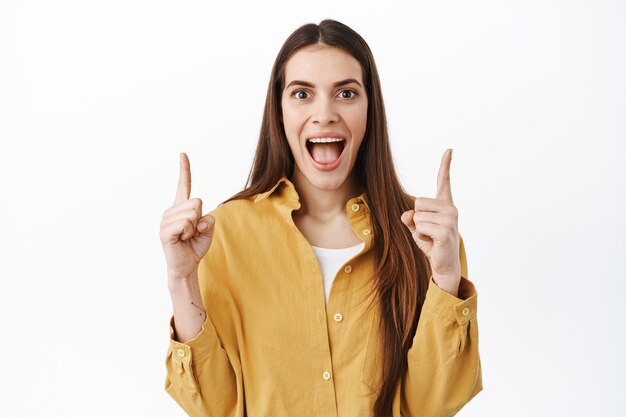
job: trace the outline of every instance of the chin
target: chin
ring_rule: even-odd
[[[345,183],[347,176],[345,173],[337,171],[322,172],[308,167],[304,170],[297,166],[296,169],[297,175],[304,179],[316,188],[329,191],[338,189]]]

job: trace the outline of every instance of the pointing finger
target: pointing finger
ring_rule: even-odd
[[[453,203],[451,191],[450,176],[450,169],[452,153],[452,149],[447,149],[442,158],[440,168],[438,173],[437,182],[437,193],[436,198]]]
[[[175,204],[176,204],[189,199],[190,195],[191,185],[191,176],[189,159],[185,153],[180,153],[180,170],[178,186],[176,195]]]

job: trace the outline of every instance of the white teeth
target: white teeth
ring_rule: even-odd
[[[314,143],[325,143],[336,142],[340,142],[344,140],[343,138],[310,138],[308,140]]]

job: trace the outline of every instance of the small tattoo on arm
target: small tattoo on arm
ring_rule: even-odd
[[[200,307],[196,305],[192,300],[191,303],[193,305],[200,310],[201,310],[201,314],[200,312],[199,315],[203,315],[203,313],[206,314],[206,311]]]

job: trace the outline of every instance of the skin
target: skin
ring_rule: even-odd
[[[437,192],[435,198],[419,197],[415,199],[414,209],[403,213],[400,219],[410,231],[415,242],[418,246],[428,257],[431,265],[434,282],[441,288],[454,296],[458,296],[458,290],[461,278],[461,268],[459,254],[458,211],[453,203],[450,180],[450,169],[452,154],[452,149],[447,149],[442,158],[437,178]]]
[[[351,228],[345,210],[345,204],[349,199],[362,193],[356,184],[352,170],[366,130],[368,101],[362,78],[360,64],[354,57],[338,48],[326,46],[314,45],[297,51],[287,62],[285,69],[285,87],[281,100],[283,125],[295,162],[294,174],[292,180],[300,196],[301,208],[293,213],[294,222],[313,246],[337,248],[353,246],[362,242]],[[306,137],[324,131],[340,132],[346,136],[346,143],[342,162],[335,170],[323,172],[312,165],[306,146]],[[333,83],[351,78],[358,82],[335,87]],[[316,86],[289,85],[294,80],[306,81]]]

